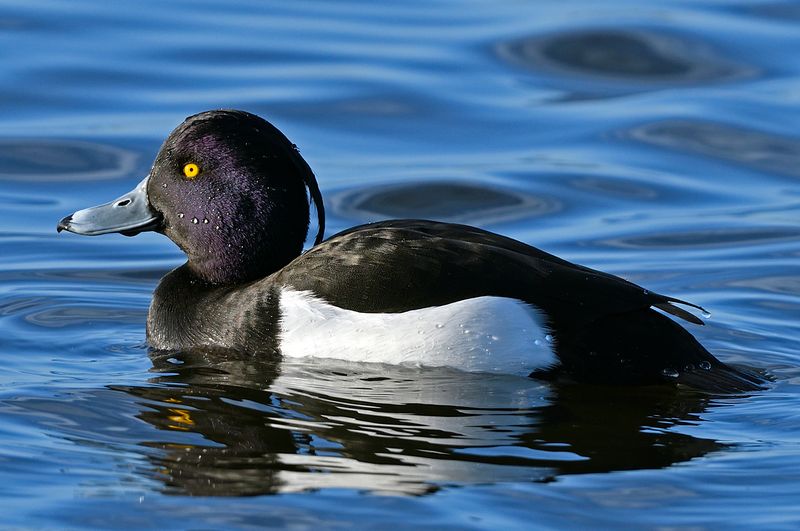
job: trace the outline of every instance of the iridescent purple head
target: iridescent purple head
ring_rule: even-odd
[[[318,213],[319,229],[315,243],[320,243],[324,230],[324,207],[315,177],[292,143],[271,124],[257,116],[241,111],[209,111],[189,117],[169,135],[159,151],[150,174],[134,191],[108,204],[77,212],[59,222],[59,228],[90,235],[117,232],[130,235],[146,230],[155,230],[168,236],[187,254],[189,267],[200,278],[215,285],[244,282],[265,276],[281,268],[301,253],[309,225],[309,193]]]

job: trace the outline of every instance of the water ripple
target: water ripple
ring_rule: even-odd
[[[77,181],[118,179],[128,177],[135,168],[136,156],[130,151],[104,144],[70,140],[18,139],[0,139],[0,181],[34,181],[39,182],[56,181],[73,182]]]
[[[753,75],[753,69],[735,63],[707,44],[683,34],[678,34],[652,29],[596,28],[590,29],[567,30],[547,35],[538,35],[503,43],[497,46],[497,53],[506,61],[534,70],[546,69],[554,73],[570,74],[637,86],[645,85],[668,86],[727,81]]]
[[[800,176],[800,140],[728,124],[696,120],[665,120],[659,122],[642,125],[623,134],[634,139],[662,147],[699,154],[742,164],[759,169],[794,176]]]
[[[791,227],[758,228],[738,228],[732,227],[713,230],[673,231],[661,234],[653,233],[646,235],[633,235],[600,241],[602,245],[625,248],[678,249],[703,248],[708,249],[758,245],[770,242],[791,241],[797,241],[800,236],[797,228]]]
[[[416,183],[373,186],[333,195],[330,200],[335,213],[350,219],[372,221],[378,218],[407,218],[438,219],[452,221],[468,221],[485,224],[538,217],[556,212],[562,208],[559,200],[549,197],[535,196],[519,191],[490,186],[482,183],[435,181],[425,181]]]

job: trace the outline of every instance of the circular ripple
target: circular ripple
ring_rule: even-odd
[[[800,20],[800,4],[789,2],[776,2],[774,3],[758,3],[754,5],[743,5],[740,9],[748,14],[783,21],[795,21]]]
[[[129,151],[111,146],[82,141],[26,139],[0,139],[0,180],[13,181],[71,181],[105,180],[127,177],[135,168],[135,154]]]
[[[643,236],[635,236],[604,240],[604,244],[612,247],[633,248],[670,249],[739,247],[765,244],[780,241],[791,241],[797,239],[797,230],[790,227],[775,227],[773,228],[726,228],[722,229],[664,233],[659,233]]]
[[[644,182],[638,183],[631,182],[616,178],[601,176],[587,176],[585,177],[577,177],[568,181],[569,185],[576,189],[598,194],[605,197],[617,197],[628,198],[638,200],[650,200],[658,198],[661,194],[654,184]]]
[[[536,69],[545,68],[566,71],[576,74],[650,83],[687,83],[726,79],[743,75],[746,71],[721,57],[705,44],[652,31],[617,29],[587,29],[525,38],[498,45],[498,55],[511,62]]]
[[[561,203],[554,199],[547,199],[529,195],[516,191],[468,183],[442,182],[427,182],[373,187],[367,190],[350,191],[334,196],[332,202],[334,210],[342,216],[359,219],[373,219],[377,217],[438,219],[451,221],[468,219],[472,223],[483,223],[526,218],[544,215],[561,209]]]
[[[759,131],[721,123],[690,120],[666,120],[642,125],[622,134],[638,141],[662,147],[689,152],[726,160],[769,171],[795,176],[800,175],[800,141]]]

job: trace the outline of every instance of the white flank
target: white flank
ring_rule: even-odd
[[[280,348],[283,356],[332,358],[352,361],[454,368],[474,372],[491,372],[527,375],[533,370],[553,365],[557,360],[553,348],[552,339],[544,325],[545,320],[540,311],[516,299],[486,296],[460,301],[446,305],[396,313],[361,313],[336,307],[308,292],[283,289],[280,301]]]

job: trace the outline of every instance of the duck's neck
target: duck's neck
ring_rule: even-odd
[[[187,265],[192,274],[204,282],[213,285],[230,285],[241,284],[265,277],[282,268],[299,255],[302,250],[302,242],[298,247],[283,249],[271,249],[263,247],[255,252],[248,242],[238,242],[216,246],[210,246],[206,249],[195,250],[189,257]]]
[[[195,239],[190,249],[184,249],[188,257],[188,268],[199,279],[211,285],[229,285],[245,283],[267,276],[279,270],[301,254],[309,224],[308,207],[295,209],[279,208],[268,209],[246,219],[241,225],[216,223],[212,219],[206,224],[199,219],[200,228],[195,234]],[[233,215],[233,219],[243,219]]]

